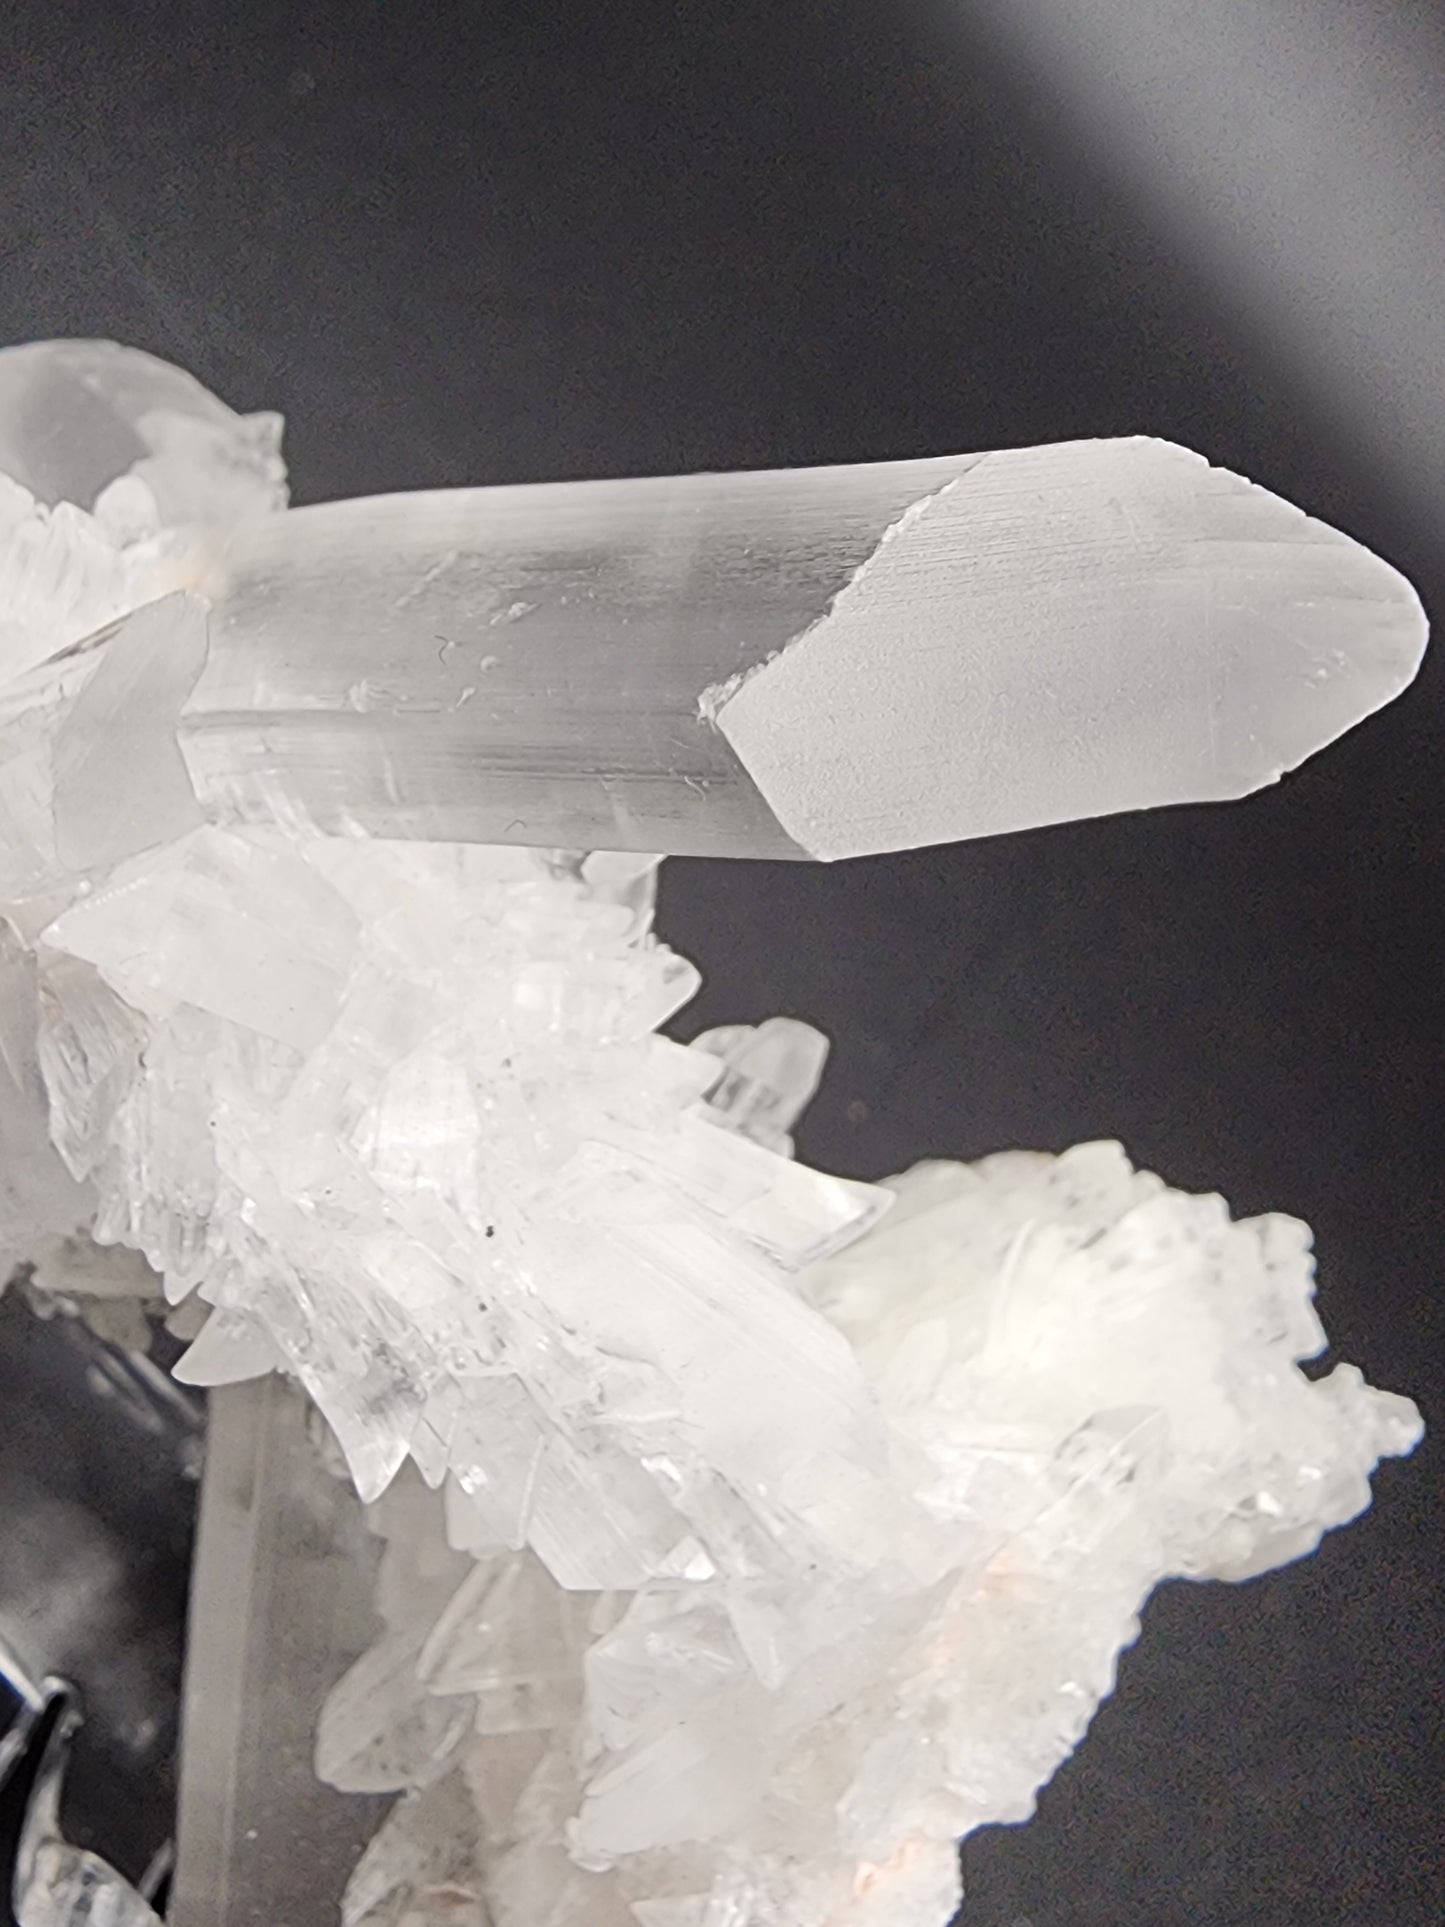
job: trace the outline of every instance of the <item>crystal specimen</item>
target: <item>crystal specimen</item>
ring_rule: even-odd
[[[1338,734],[1409,680],[1424,633],[1408,586],[1354,544],[1180,450],[1140,441],[780,476],[475,491],[281,513],[273,418],[243,419],[113,349],[0,354],[0,445],[21,472],[0,506],[0,566],[15,581],[0,718],[0,1045],[17,1091],[6,1117],[6,1249],[59,1264],[79,1231],[144,1254],[170,1298],[211,1308],[179,1375],[213,1385],[281,1369],[316,1401],[383,1536],[382,1639],[337,1686],[320,1723],[318,1763],[339,1786],[404,1796],[354,1876],[350,1927],[472,1919],[497,1926],[886,1927],[951,1909],[958,1833],[1017,1816],[1082,1733],[1150,1587],[1167,1573],[1240,1577],[1294,1557],[1367,1503],[1369,1469],[1419,1434],[1414,1410],[1342,1369],[1314,1385],[1296,1367],[1320,1347],[1303,1228],[1172,1193],[1110,1146],[918,1168],[882,1186],[834,1179],[792,1159],[791,1127],[821,1074],[825,1042],[794,1019],[663,1039],[699,978],[650,932],[656,858],[634,846],[826,856],[1252,787]],[[29,410],[43,379],[77,401],[58,470]]]
[[[211,653],[183,725],[186,755],[207,811],[228,819],[402,835],[720,854],[849,856],[1156,804],[1237,796],[1274,780],[1401,690],[1418,665],[1425,627],[1410,585],[1357,544],[1185,449],[1143,438],[841,468],[456,491],[327,504],[242,524],[220,543],[202,579],[215,600]]]
[[[488,1783],[487,1858],[471,1877],[498,1927],[549,1921],[912,1923],[955,1904],[954,1838],[984,1823],[1027,1818],[1036,1789],[1081,1737],[1154,1584],[1167,1575],[1240,1579],[1297,1557],[1368,1503],[1367,1475],[1379,1456],[1410,1450],[1420,1426],[1409,1402],[1367,1389],[1348,1365],[1313,1383],[1295,1365],[1322,1349],[1305,1228],[1278,1216],[1235,1224],[1218,1198],[1186,1198],[1131,1168],[1118,1145],[1090,1144],[1060,1157],[1006,1153],[972,1167],[933,1163],[893,1180],[894,1210],[843,1252],[798,1274],[803,1300],[849,1337],[887,1437],[886,1481],[834,1463],[777,1489],[773,1542],[728,1543],[712,1529],[712,1494],[694,1516],[715,1568],[617,1594],[557,1591],[531,1553],[485,1553],[445,1604],[415,1589],[404,1621],[335,1690],[340,1706],[371,1698],[377,1667],[405,1649],[419,1655],[393,1719],[401,1747],[431,1694],[439,1723],[459,1692],[477,1695],[468,1730],[446,1726],[413,1785]],[[378,1871],[420,1856],[432,1807],[402,1805],[349,1899],[347,1922],[365,1921]],[[445,1544],[445,1506],[407,1510],[411,1564]],[[506,1796],[496,1783],[495,1735],[507,1733],[525,1767]]]

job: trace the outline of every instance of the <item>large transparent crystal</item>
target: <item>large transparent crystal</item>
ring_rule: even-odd
[[[1136,438],[827,469],[456,491],[327,504],[246,522],[210,546],[202,582],[215,600],[211,654],[183,720],[185,751],[205,808],[223,821],[301,823],[330,830],[716,854],[850,856],[1159,804],[1236,797],[1275,780],[1401,690],[1418,665],[1425,625],[1409,584],[1356,543],[1195,454],[1159,440]]]
[[[1355,545],[1179,450],[1137,442],[812,474],[408,498],[285,514],[273,417],[238,418],[173,371],[100,343],[0,354],[0,641],[0,1026],[4,1252],[84,1286],[83,1239],[129,1247],[205,1318],[179,1375],[208,1385],[284,1370],[320,1407],[383,1541],[380,1641],[334,1688],[318,1733],[318,1765],[340,1787],[402,1796],[352,1880],[349,1926],[902,1927],[952,1909],[959,1833],[1029,1812],[1035,1791],[1081,1736],[1151,1588],[1165,1574],[1240,1578],[1295,1557],[1368,1503],[1368,1472],[1419,1436],[1415,1411],[1342,1367],[1316,1384],[1297,1369],[1322,1346],[1304,1228],[1172,1192],[1109,1145],[922,1167],[875,1186],[797,1164],[790,1130],[821,1075],[826,1043],[796,1019],[664,1039],[699,980],[650,930],[657,847],[828,855],[1252,786],[1332,738],[1409,679],[1424,635],[1409,588]]]

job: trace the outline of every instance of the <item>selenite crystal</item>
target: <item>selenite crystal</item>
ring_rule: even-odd
[[[1357,543],[1185,448],[1140,437],[835,468],[459,490],[328,503],[247,521],[197,546],[197,581],[214,600],[209,658],[182,720],[183,748],[203,806],[214,819],[392,836],[832,859],[1167,803],[1237,797],[1278,778],[1400,691],[1417,669],[1426,629],[1410,584]]]
[[[1322,1348],[1305,1228],[1171,1191],[1111,1145],[922,1166],[880,1185],[837,1179],[794,1161],[791,1129],[821,1076],[827,1043],[796,1019],[726,1027],[682,1044],[658,1034],[697,989],[697,971],[651,934],[656,857],[459,839],[477,785],[432,797],[402,753],[464,738],[433,687],[451,659],[394,660],[383,696],[359,667],[350,728],[284,690],[271,765],[262,683],[309,678],[317,610],[342,596],[319,669],[339,673],[361,604],[283,506],[274,417],[236,417],[173,370],[100,343],[0,353],[0,616],[0,1048],[12,1087],[0,1109],[0,1243],[84,1289],[86,1239],[142,1254],[172,1300],[207,1310],[178,1375],[204,1385],[286,1370],[324,1413],[382,1541],[379,1641],[334,1688],[317,1735],[318,1769],[339,1787],[401,1796],[350,1883],[347,1927],[911,1927],[955,1907],[959,1834],[1018,1817],[1083,1733],[1153,1585],[1169,1574],[1238,1579],[1296,1557],[1367,1505],[1372,1467],[1420,1436],[1415,1409],[1342,1367],[1314,1383],[1297,1366]],[[1228,683],[1169,712],[1234,719],[1183,771],[1156,757],[1140,800],[1239,788],[1249,736],[1272,772],[1393,694],[1419,658],[1418,610],[1391,570],[1288,510],[1226,478],[1212,484],[1212,609],[1230,609],[1231,645],[1200,672]],[[774,765],[784,745],[763,728],[769,677],[790,723],[819,696],[812,631],[693,717]],[[1124,593],[1091,564],[1084,635],[1169,607],[1177,665],[1200,583],[1195,565]],[[1309,672],[1296,682],[1240,664],[1256,577],[1309,617]],[[1118,451],[1062,459],[1083,537],[1157,465]],[[348,729],[369,779],[388,770],[401,838],[370,837],[366,782],[341,836],[317,833],[318,795],[346,798]],[[722,845],[756,850],[798,815],[797,770],[789,803],[762,833],[755,789],[734,786]],[[1194,459],[1172,451],[1155,509],[1191,556]],[[824,599],[845,651],[859,648],[863,577],[847,569]],[[1010,779],[988,760],[969,778],[974,827],[1002,827]],[[848,536],[865,564],[891,531],[858,480]],[[1107,730],[1082,757],[1116,803],[1131,781]],[[537,789],[535,702],[510,737],[520,789]],[[563,800],[548,831],[618,804],[598,764],[586,807]],[[419,555],[455,507],[403,512]],[[695,824],[708,801],[683,761],[668,777]],[[888,842],[913,806],[876,779]],[[772,616],[790,624],[819,586],[794,579]],[[461,593],[433,554],[416,593]],[[660,741],[667,706],[649,719],[598,724]],[[1016,557],[969,605],[1000,608]],[[961,542],[954,493],[929,540]],[[666,819],[658,762],[640,821]],[[1017,534],[1025,463],[999,512]],[[683,570],[673,608],[713,591]],[[1039,820],[1027,779],[1012,821]],[[835,815],[811,847],[837,855]]]

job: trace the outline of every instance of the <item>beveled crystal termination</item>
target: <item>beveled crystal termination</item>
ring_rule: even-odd
[[[181,697],[178,735],[201,809],[211,821],[407,838],[724,855],[844,857],[1161,804],[1237,797],[1276,779],[1401,691],[1418,667],[1426,624],[1409,583],[1357,543],[1180,447],[1145,437],[831,468],[430,492],[323,504],[283,514],[276,416],[235,417],[176,370],[108,344],[56,343],[0,352],[0,468],[9,449],[18,486],[0,495],[0,566],[13,585],[0,659],[10,672],[165,588],[196,588],[210,602],[206,660]]]

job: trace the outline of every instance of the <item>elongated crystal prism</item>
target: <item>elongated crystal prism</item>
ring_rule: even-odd
[[[210,660],[185,714],[184,749],[205,808],[217,817],[399,835],[678,852],[838,858],[1161,804],[1237,797],[1274,780],[1398,693],[1415,673],[1426,633],[1418,602],[1403,578],[1356,543],[1183,448],[1141,438],[852,467],[454,491],[334,503],[240,526],[200,578],[215,599]]]
[[[276,416],[239,417],[179,371],[115,344],[53,342],[0,351],[0,576],[11,588],[0,618],[0,667],[21,673],[152,598],[189,589],[211,603],[203,667],[151,657],[144,676],[186,684],[177,737],[201,811],[214,823],[488,844],[831,859],[1166,803],[1236,797],[1273,781],[1401,691],[1418,667],[1426,626],[1409,584],[1358,544],[1181,447],[1142,438],[817,469],[458,490],[335,502],[286,513]],[[18,741],[0,760],[0,811],[37,812],[36,748]],[[157,821],[155,803],[123,801],[121,817]]]

